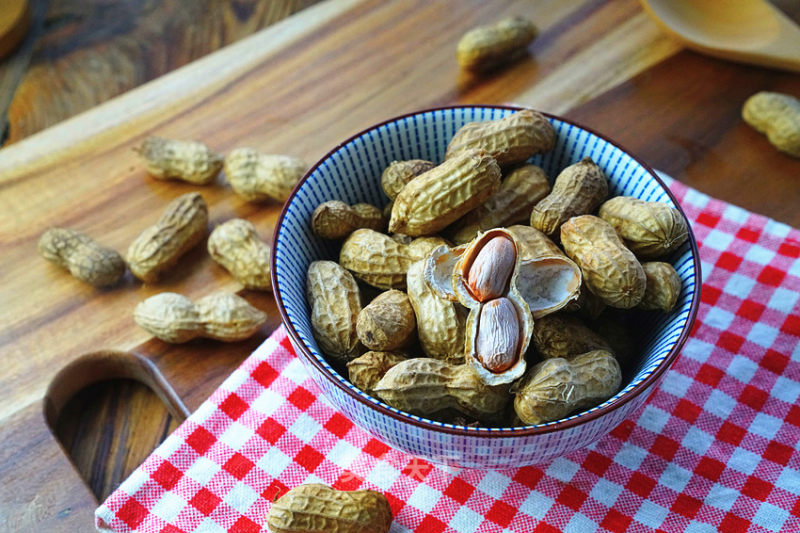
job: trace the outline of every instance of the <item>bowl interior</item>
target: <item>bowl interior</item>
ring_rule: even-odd
[[[336,148],[312,168],[287,202],[274,244],[276,294],[285,311],[289,333],[299,339],[318,363],[342,386],[364,400],[418,421],[428,420],[403,413],[359,391],[326,361],[313,337],[305,291],[307,269],[312,261],[322,259],[337,260],[340,244],[315,237],[310,230],[310,217],[316,206],[327,200],[341,200],[349,204],[363,201],[382,207],[389,201],[381,189],[380,175],[393,160],[425,159],[437,162],[442,161],[448,142],[459,128],[468,122],[498,119],[515,112],[515,107],[470,106],[430,110],[393,119],[357,135]],[[589,156],[602,168],[609,180],[609,196],[627,195],[650,201],[661,201],[679,208],[652,171],[608,140],[568,122],[550,117],[557,135],[556,148],[549,153],[535,156],[529,161],[543,168],[552,181],[562,168]],[[696,291],[696,273],[691,239],[665,260],[673,264],[682,281],[682,291],[675,310],[669,314],[647,312],[644,322],[643,350],[621,391],[603,404],[568,418],[579,418],[610,405],[642,384],[668,357],[678,342],[690,319]],[[434,426],[444,426],[479,432],[485,429],[430,422]]]

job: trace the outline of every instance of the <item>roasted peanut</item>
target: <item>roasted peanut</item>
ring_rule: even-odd
[[[521,332],[520,322],[514,305],[508,298],[500,297],[483,304],[480,309],[475,344],[475,353],[476,357],[483,367],[494,373],[501,373],[512,367],[518,361]]]
[[[517,416],[526,424],[532,425],[559,420],[574,412],[592,407],[610,398],[619,388],[621,381],[621,371],[618,363],[611,353],[601,350],[596,350],[578,356],[569,361],[562,358],[548,359],[532,367],[516,388],[514,406]]]
[[[800,157],[800,100],[790,95],[772,92],[760,92],[747,99],[742,110],[742,117],[748,124],[761,133],[766,134],[769,141],[775,148],[794,157]]]
[[[362,344],[372,351],[390,351],[405,346],[414,340],[416,329],[416,318],[407,294],[397,290],[390,290],[379,295],[360,311],[357,321],[357,334]]]
[[[356,277],[377,288],[386,289],[394,288],[399,289],[405,288],[407,271],[411,264],[425,257],[431,250],[445,243],[443,239],[435,237],[417,238],[407,245],[402,244],[384,234],[368,229],[359,229],[352,233],[345,241],[341,249],[339,260],[341,265],[352,272]]]
[[[554,358],[570,359],[577,355],[590,351],[600,349],[612,351],[607,341],[601,336],[593,331],[576,317],[569,315],[548,315],[535,322],[532,341],[539,354],[545,359]]]
[[[675,306],[681,291],[681,280],[674,268],[670,264],[662,262],[646,262],[641,264],[646,277],[646,287],[644,295],[638,307],[647,310],[661,310],[665,312],[671,311]]]
[[[424,261],[418,261],[410,265],[407,276],[407,292],[416,316],[418,338],[423,352],[429,357],[452,362],[463,362],[465,315],[461,306],[455,303],[440,297],[432,291],[424,279]]]
[[[271,199],[285,202],[294,187],[308,168],[304,162],[291,156],[261,154],[254,149],[246,148],[233,149],[225,159],[224,166],[227,179],[236,194],[249,202],[261,202]]]
[[[480,302],[485,302],[501,296],[507,291],[510,280],[517,263],[517,257],[514,243],[505,236],[496,236],[487,241],[480,249],[471,264],[467,266],[467,277],[466,281],[472,295]]]
[[[75,230],[64,228],[50,228],[42,234],[38,242],[38,251],[46,259],[67,270],[76,278],[97,287],[102,287],[112,285],[118,282],[125,272],[125,262],[119,253],[112,249],[98,244],[86,235]]]
[[[319,237],[330,239],[340,239],[347,236],[357,229],[366,228],[382,232],[386,227],[386,221],[381,210],[374,206],[364,203],[358,203],[351,206],[341,201],[334,200],[322,203],[312,212],[311,223],[312,231]]]
[[[181,256],[200,242],[206,236],[208,220],[207,206],[202,196],[197,193],[187,193],[177,198],[170,203],[155,224],[144,230],[128,248],[127,261],[131,272],[138,278],[147,283],[155,282],[162,273],[173,266]]]
[[[392,512],[387,499],[383,494],[372,490],[344,491],[337,490],[322,484],[305,484],[294,488],[273,502],[267,516],[267,527],[273,533],[388,533],[392,520]]]
[[[408,359],[402,354],[394,352],[376,351],[369,351],[347,363],[348,375],[351,382],[359,389],[371,395],[376,385],[389,369],[401,362]]]
[[[198,337],[203,337],[228,342],[243,340],[255,334],[266,321],[268,315],[249,304],[245,299],[233,294],[220,293],[204,297],[194,303],[186,297],[176,293],[164,292],[153,296],[138,304],[134,311],[134,320],[141,327],[161,340],[172,343],[183,343]]]
[[[454,225],[453,241],[457,244],[462,244],[470,241],[481,231],[485,231],[497,227],[502,227],[528,220],[531,210],[536,203],[549,193],[551,188],[546,176],[541,168],[534,165],[525,165],[514,170],[502,182],[497,192],[493,195],[483,204],[460,219]]]
[[[483,150],[496,159],[498,165],[504,167],[524,162],[534,154],[550,151],[555,145],[555,131],[548,119],[538,112],[526,109],[498,120],[468,123],[459,129],[449,143],[445,158],[449,160],[462,154],[466,151],[478,149]]]
[[[538,33],[537,29],[531,21],[520,16],[516,16],[501,20],[490,26],[477,27],[464,34],[457,45],[457,59],[461,68],[472,71],[481,72],[487,71],[515,60],[525,53],[526,47],[534,40]]]
[[[482,151],[469,150],[420,175],[405,186],[394,200],[389,227],[389,231],[396,233],[403,233],[413,236],[430,235],[444,228],[479,205],[496,192],[500,184],[500,170],[493,158]]]
[[[493,387],[486,385],[470,365],[453,365],[436,359],[424,358],[417,358],[398,363],[387,372],[374,388],[374,393],[388,404],[403,411],[422,416],[430,416],[447,409],[455,409],[466,415],[484,421],[497,420],[510,398],[506,387]]]
[[[147,137],[137,151],[144,160],[149,174],[155,178],[164,180],[175,179],[199,185],[204,185],[213,181],[219,173],[223,165],[223,160],[222,156],[212,151],[204,144],[199,142],[172,140],[159,137]]]
[[[270,246],[261,240],[254,225],[249,221],[242,219],[232,219],[215,228],[209,237],[207,246],[210,256],[218,263],[231,273],[234,278],[246,288],[258,290],[271,290],[270,267]]]
[[[580,267],[586,286],[609,306],[624,309],[635,307],[642,299],[646,286],[646,278],[641,265],[632,252],[625,247],[611,225],[600,218],[592,215],[582,215],[571,219],[561,226],[561,241],[568,256]]]
[[[408,160],[404,161],[393,161],[383,172],[381,178],[382,187],[387,196],[392,200],[395,198],[406,184],[418,176],[432,169],[436,166],[433,162],[425,160]]]
[[[608,193],[608,186],[606,178],[601,169],[589,158],[584,159],[567,167],[558,175],[553,186],[551,193],[535,205],[532,211],[530,219],[530,225],[550,237],[557,236],[560,226],[569,219],[575,216],[592,213],[605,199]]]
[[[688,231],[686,221],[679,211],[665,203],[645,201],[631,197],[619,196],[607,201],[601,206],[598,215],[612,226],[628,248],[642,259],[653,259],[666,255],[681,246],[688,239]]]
[[[320,347],[325,354],[341,362],[346,362],[359,355],[361,350],[356,327],[358,315],[361,309],[361,298],[359,289],[352,274],[333,261],[313,261],[308,269],[306,291],[310,309],[312,332]]]

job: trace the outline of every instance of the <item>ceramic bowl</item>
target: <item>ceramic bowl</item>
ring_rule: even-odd
[[[388,201],[379,183],[382,170],[394,160],[421,159],[442,161],[448,141],[464,123],[499,119],[520,109],[506,106],[466,106],[431,109],[398,117],[373,126],[338,145],[310,169],[285,204],[275,232],[272,269],[274,294],[290,339],[304,365],[329,402],[364,430],[396,449],[441,464],[478,469],[498,469],[544,463],[598,440],[637,410],[657,386],[677,356],[690,331],[699,303],[700,272],[696,242],[691,232],[688,241],[668,258],[682,279],[682,291],[675,310],[669,314],[649,313],[641,351],[619,392],[601,405],[558,421],[535,426],[508,428],[476,428],[443,423],[402,412],[360,391],[327,362],[313,337],[305,291],[307,268],[312,261],[323,259],[337,260],[340,244],[315,237],[310,230],[310,215],[321,202],[337,199],[347,203],[366,202],[382,207]],[[604,136],[560,118],[548,116],[557,134],[556,148],[548,154],[534,156],[530,161],[542,167],[552,180],[563,168],[587,156],[592,158],[608,176],[610,196],[627,195],[647,200],[665,202],[679,209],[678,203],[653,170]]]

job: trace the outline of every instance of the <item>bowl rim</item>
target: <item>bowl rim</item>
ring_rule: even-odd
[[[695,275],[695,288],[686,323],[677,341],[660,365],[625,395],[619,398],[613,403],[576,417],[536,426],[497,428],[475,428],[453,425],[438,425],[421,417],[415,418],[401,411],[394,411],[376,402],[371,401],[344,385],[321,364],[305,345],[288,317],[278,285],[276,258],[277,254],[271,253],[271,276],[273,293],[282,322],[299,355],[305,359],[338,389],[365,406],[393,419],[426,430],[460,436],[492,438],[525,437],[551,433],[587,424],[627,404],[657,384],[665,373],[673,364],[691,332],[698,312],[702,285],[702,275],[697,242],[689,220],[675,196],[651,167],[625,148],[594,130],[566,118],[536,110],[547,118],[562,121],[587,132],[601,139],[622,151],[643,167],[668,195],[687,224],[689,241]],[[453,109],[501,109],[515,112],[533,108],[514,105],[484,104],[464,104],[432,107],[401,114],[370,126],[356,133],[335,146],[315,163],[296,184],[283,206],[276,223],[273,235],[273,246],[277,245],[278,237],[290,204],[299,190],[313,172],[342,147],[371,131],[393,122],[416,115]]]

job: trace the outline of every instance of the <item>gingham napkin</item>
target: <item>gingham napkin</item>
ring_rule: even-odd
[[[690,219],[700,245],[703,279],[702,302],[693,333],[664,381],[642,409],[595,444],[538,468],[528,467],[507,471],[474,471],[443,468],[399,452],[372,438],[326,403],[296,357],[281,327],[95,511],[99,531],[179,533],[202,532],[261,532],[271,500],[288,489],[307,482],[322,482],[341,489],[372,488],[385,493],[395,514],[391,532],[577,532],[610,531],[723,532],[800,531],[800,309],[800,231],[704,195],[675,181],[667,180]]]

